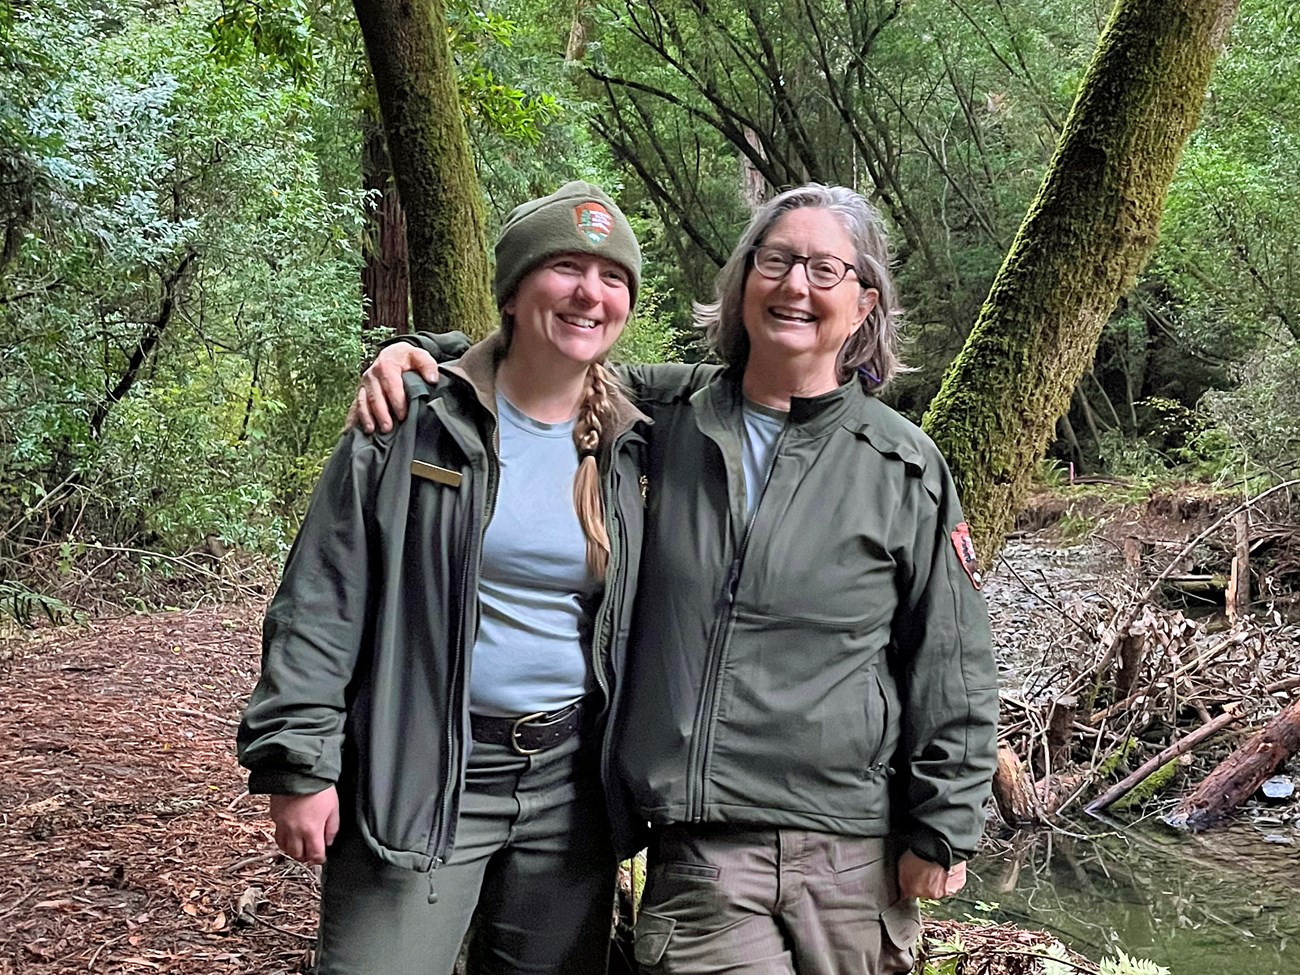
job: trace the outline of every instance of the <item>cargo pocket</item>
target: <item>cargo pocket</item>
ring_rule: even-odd
[[[634,928],[634,958],[638,966],[652,967],[658,965],[664,954],[676,925],[676,919],[643,911],[641,911]]]
[[[918,901],[914,898],[903,898],[881,912],[880,917],[882,928],[880,969],[883,975],[904,975],[912,970],[916,960],[916,948],[922,925],[920,920]]]

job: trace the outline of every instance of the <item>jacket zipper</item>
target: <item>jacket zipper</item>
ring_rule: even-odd
[[[609,476],[601,479],[604,483],[602,489],[607,532],[610,542],[610,553],[604,586],[604,592],[595,617],[591,646],[591,664],[597,684],[603,695],[605,708],[612,706],[611,689],[601,657],[601,648],[607,621],[614,601],[619,559],[622,555],[622,525],[614,511],[614,501],[616,494],[614,483],[617,477],[617,453],[625,438],[618,438],[611,447]]]
[[[600,650],[604,636],[603,627],[607,620],[612,627],[615,616],[614,606],[620,573],[618,567],[626,549],[624,535],[624,522],[617,514],[615,502],[618,496],[618,463],[619,451],[630,434],[626,434],[616,440],[611,447],[609,489],[605,499],[605,509],[611,548],[609,567],[606,576],[606,591],[593,629],[592,648],[592,664],[599,685],[605,696],[605,729],[601,746],[600,773],[604,784],[612,781],[612,764],[613,734],[616,704],[612,686],[607,678]],[[611,523],[615,530],[609,531]]]
[[[720,703],[720,678],[725,651],[736,616],[734,605],[740,577],[755,522],[774,472],[778,457],[789,427],[788,419],[772,448],[758,497],[747,518],[740,546],[729,567],[720,600],[720,610],[710,640],[704,684],[693,731],[688,764],[687,791],[688,821],[702,822],[704,810],[704,795],[712,749],[712,741]]]
[[[470,649],[466,644],[468,629],[465,621],[472,611],[477,623],[478,605],[474,583],[481,570],[482,542],[488,525],[495,512],[499,474],[499,461],[497,457],[494,431],[487,440],[494,446],[488,451],[488,480],[486,488],[486,504],[476,542],[473,520],[469,522],[466,532],[464,565],[462,575],[461,606],[456,643],[457,651],[452,674],[453,699],[448,709],[446,730],[449,762],[444,787],[439,821],[431,838],[430,903],[436,902],[433,874],[444,861],[447,849],[454,834],[450,821],[453,802],[459,793],[459,775],[455,772],[461,761],[456,745],[457,727],[461,724],[465,707],[462,672],[465,659]]]

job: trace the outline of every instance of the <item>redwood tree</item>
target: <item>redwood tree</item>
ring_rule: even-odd
[[[364,250],[365,260],[361,275],[366,306],[363,330],[388,329],[397,334],[409,332],[409,284],[406,218],[394,180],[382,129],[376,120],[367,119],[363,123],[362,171],[365,188],[373,194],[373,209],[367,213],[367,237]]]
[[[951,366],[924,423],[953,467],[981,555],[989,560],[1004,541],[1059,417],[1068,409],[1072,391],[1093,357],[1104,324],[1154,249],[1166,194],[1182,150],[1196,125],[1214,65],[1237,11],[1239,0],[1118,0],[1076,98],[1045,179],[1019,230],[967,342]]]
[[[441,0],[353,0],[374,78],[393,173],[406,214],[412,316],[415,329],[439,332],[457,328],[476,334],[491,326],[497,317],[490,292],[483,206],[472,159],[448,45],[446,23]]]

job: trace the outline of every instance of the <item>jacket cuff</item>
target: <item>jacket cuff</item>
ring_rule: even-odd
[[[947,841],[936,832],[925,827],[918,825],[913,828],[908,840],[908,845],[912,852],[922,859],[941,865],[946,869],[951,869],[954,864],[966,860],[967,856],[953,849]]]
[[[306,773],[280,770],[258,770],[250,772],[248,790],[250,794],[291,795],[308,795],[318,793],[335,784],[332,780]]]

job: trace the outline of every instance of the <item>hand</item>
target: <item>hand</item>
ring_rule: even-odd
[[[275,836],[276,844],[282,852],[294,859],[307,864],[324,864],[326,848],[332,844],[339,830],[339,806],[336,788],[331,785],[321,792],[307,795],[272,795],[270,799],[270,811],[276,827]]]
[[[928,861],[907,850],[901,855],[898,866],[898,878],[901,897],[938,899],[955,894],[964,887],[966,880],[966,863],[961,861],[948,870],[939,864]]]
[[[405,342],[396,342],[382,349],[376,359],[363,374],[355,399],[348,413],[345,430],[358,424],[366,434],[374,433],[376,429],[386,433],[392,429],[394,416],[398,420],[405,419],[407,400],[402,379],[403,372],[415,370],[429,383],[436,383],[439,374],[436,361],[424,350]]]

